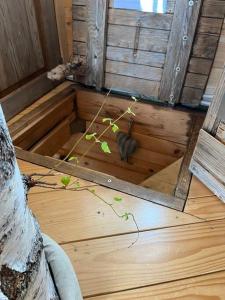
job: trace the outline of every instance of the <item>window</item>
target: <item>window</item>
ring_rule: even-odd
[[[164,13],[166,12],[167,6],[167,0],[114,0],[114,8],[126,9],[130,9],[137,10],[145,12]]]

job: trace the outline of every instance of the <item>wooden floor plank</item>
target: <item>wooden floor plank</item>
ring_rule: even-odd
[[[150,300],[189,300],[220,300],[225,299],[225,273],[223,270],[222,272],[212,273],[214,274],[205,275],[183,280],[146,287],[118,293],[94,297],[90,299],[94,300]]]
[[[131,234],[82,242],[68,244],[64,245],[64,249],[71,258],[78,275],[78,276],[84,296],[96,295],[136,288],[138,287],[193,277],[214,272],[225,270],[225,220],[209,222],[156,230],[141,233],[138,242],[132,247],[128,248],[135,239],[137,235]]]
[[[194,198],[188,199],[187,203],[185,207],[185,212],[189,213],[201,218],[208,220],[213,220],[218,219],[225,218],[225,204],[215,196],[210,196],[206,197]]]
[[[136,231],[133,221],[124,221],[118,218],[112,211],[112,210],[93,195],[86,191],[79,192],[59,191],[50,191],[40,188],[33,188],[29,193],[29,205],[37,217],[41,225],[43,231],[47,233],[54,238],[57,242],[62,243],[105,236],[111,235],[122,234]],[[130,212],[134,214],[140,230],[145,230],[185,224],[201,221],[196,218],[168,208],[134,197],[109,189],[102,187],[95,187],[96,191],[101,196],[107,201],[114,202],[113,198],[120,195],[123,199],[121,203],[115,203],[114,207],[121,213]],[[19,165],[22,172],[28,174],[35,173],[45,173],[48,169],[29,163],[19,160]],[[60,183],[61,174],[53,178],[48,176],[48,181]],[[79,179],[81,186],[91,183]]]
[[[189,198],[195,198],[204,197],[213,196],[213,192],[212,192],[202,183],[194,176],[193,175],[188,197]]]
[[[50,235],[59,243],[64,243],[81,240],[128,233],[137,231],[135,224],[132,220],[125,221],[117,217],[110,208],[89,192],[85,191],[77,192],[61,191],[55,192],[30,194],[29,199],[29,205],[41,224],[42,230]],[[156,228],[186,224],[196,222],[200,220],[182,213],[133,197],[102,187],[95,187],[96,193],[102,197],[107,201],[111,203],[116,202],[112,199],[116,196],[120,196],[124,200],[120,203],[115,203],[114,207],[121,215],[127,212],[133,213],[140,229],[141,230],[150,230]]]

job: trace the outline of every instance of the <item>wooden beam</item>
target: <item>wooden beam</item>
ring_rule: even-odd
[[[213,191],[218,198],[225,202],[225,194],[224,190],[225,184],[225,162],[224,158],[225,150],[224,144],[219,141],[208,133],[202,129],[199,136],[197,144],[191,162],[190,169],[195,176],[202,182],[212,191]]]
[[[58,32],[60,46],[61,54],[64,63],[66,63],[70,60],[72,53],[72,4],[72,0],[63,1],[61,0],[54,0],[56,16]]]
[[[45,136],[36,144],[30,149],[31,152],[36,153],[47,156],[52,156],[57,153],[57,152],[67,141],[70,137],[71,135],[70,128],[70,124],[75,118],[75,114],[73,113],[72,115],[68,117],[64,120]]]
[[[174,105],[179,99],[181,91],[183,85],[191,51],[195,33],[202,0],[196,1],[178,0],[176,3],[174,15],[171,32],[168,45],[165,65],[160,88],[159,99]]]
[[[31,147],[57,124],[72,113],[74,106],[74,96],[73,94],[66,97],[61,101],[44,112],[33,120],[24,128],[21,131],[14,135],[13,140],[14,145],[16,145],[22,148],[27,149]]]
[[[224,106],[225,100],[225,69],[224,67],[222,75],[219,82],[217,86],[216,93],[213,99],[212,105],[210,107],[207,116],[203,125],[203,127],[206,131],[211,133],[211,134],[215,135],[217,129],[222,118],[224,121],[225,111],[225,104]]]
[[[59,166],[59,160],[52,158],[43,156],[38,154],[23,150],[20,148],[16,147],[16,154],[17,158],[46,167],[51,169],[54,168],[58,171],[69,175],[78,177],[101,185],[119,191],[123,192],[127,194],[141,198],[145,200],[178,210],[183,210],[184,200],[166,195],[162,193],[153,191],[149,189],[124,181],[113,176],[78,166],[62,161]]]
[[[48,74],[44,73],[43,74],[36,78],[30,81],[26,84],[13,91],[12,93],[0,99],[0,100],[5,117],[7,121],[13,117],[46,93],[62,82],[53,82],[48,79],[47,80],[47,75]]]
[[[90,86],[95,86],[98,91],[104,86],[104,66],[105,62],[106,40],[106,30],[107,18],[108,4],[108,0],[87,0],[88,27],[88,31],[87,46],[88,52],[87,57],[88,69],[86,80],[86,84]]]
[[[183,160],[178,178],[177,185],[174,195],[177,197],[184,199],[186,201],[189,191],[189,189],[191,182],[192,175],[190,171],[189,172],[189,167],[190,163],[196,143],[198,138],[199,132],[202,126],[204,119],[204,118],[199,116],[195,118],[195,119],[190,138]]]

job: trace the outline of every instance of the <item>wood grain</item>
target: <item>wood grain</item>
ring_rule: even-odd
[[[189,58],[191,51],[198,19],[199,14],[202,1],[194,2],[194,4],[191,8],[186,0],[176,1],[174,16],[172,25],[171,32],[168,44],[165,64],[160,89],[159,99],[173,104],[179,101],[181,91],[185,77],[186,71],[188,64]],[[184,36],[188,38],[185,41],[183,38]]]
[[[122,93],[125,93],[132,96],[136,96],[145,99],[157,99],[158,97],[160,84],[156,81],[152,81],[125,76],[114,74],[106,73],[105,76],[105,88]]]
[[[164,205],[168,207],[177,209],[178,210],[182,210],[184,204],[184,200],[168,196],[161,193],[150,190],[116,178],[112,176],[103,174],[103,173],[77,166],[62,161],[58,167],[58,160],[49,157],[45,157],[38,154],[29,152],[16,147],[16,152],[17,158],[31,162],[45,167],[52,168],[54,167],[59,172],[67,173],[68,175],[77,176],[80,178],[94,182],[103,186],[111,188],[118,191],[123,192],[130,195],[136,196],[145,200]]]
[[[70,59],[72,52],[72,48],[70,48],[70,46],[72,38],[72,11],[69,12],[69,5],[72,9],[72,0],[67,0],[67,9],[66,11],[65,5],[65,1],[55,0],[54,0],[56,16],[57,24],[61,53],[63,60],[64,63],[67,63]],[[70,16],[69,18],[69,14],[70,12]]]
[[[212,196],[214,195],[209,189],[194,176],[193,175],[189,192],[188,199],[197,198],[202,198]]]
[[[187,106],[194,107],[200,106],[199,105],[199,104],[202,98],[203,92],[203,90],[202,89],[198,89],[189,87],[184,87],[182,93],[182,95],[180,101],[183,104]]]
[[[145,28],[141,28],[140,33],[139,41],[138,50],[152,51],[165,53],[166,52],[169,35],[168,31],[152,29]],[[127,26],[115,25],[109,24],[108,28],[108,32],[107,45],[111,46],[135,49],[134,48],[134,41],[135,37],[136,29],[135,27]]]
[[[178,140],[179,140],[179,136],[185,137],[189,136],[191,128],[190,124],[191,120],[191,115],[183,111],[147,104],[136,102],[138,103],[133,103],[133,101],[124,101],[122,97],[109,96],[104,108],[100,114],[101,117],[107,117],[116,118],[121,115],[121,113],[127,110],[127,107],[133,104],[133,111],[135,112],[134,132],[136,131],[135,128],[138,124],[142,124],[144,127],[142,132],[145,130],[144,134],[154,136],[164,136],[164,139],[169,140],[172,136]],[[94,115],[97,112],[105,98],[104,94],[96,93],[86,90],[77,90],[77,96],[78,114],[81,112],[85,112],[90,113]],[[123,120],[130,120],[129,116],[125,116]],[[168,129],[168,122],[170,126]],[[176,139],[172,139],[173,142]]]
[[[27,149],[33,145],[58,123],[66,117],[72,113],[74,104],[74,95],[69,95],[63,99],[57,104],[51,107],[42,114],[37,118],[36,118],[27,126],[20,131],[14,135],[13,139],[14,145],[17,145],[22,148]]]
[[[214,59],[214,58],[216,51],[219,38],[217,35],[198,34],[197,34],[195,39],[195,43],[194,43],[192,55],[195,57],[203,58]]]
[[[225,220],[197,224],[180,226],[172,228],[158,230],[141,233],[138,241],[133,247],[128,248],[131,242],[135,240],[136,234],[127,235],[69,244],[63,246],[64,249],[71,258],[78,275],[84,296],[107,293],[129,289],[133,289],[142,286],[155,284],[187,278],[224,270],[225,256]]]
[[[192,130],[185,154],[182,163],[180,170],[179,176],[178,177],[177,184],[174,195],[185,200],[187,199],[188,194],[190,186],[192,175],[190,171],[189,172],[189,167],[194,150],[198,137],[201,128],[204,120],[204,116],[197,116],[193,121],[193,125]]]
[[[15,1],[10,0],[8,1],[1,1],[0,8],[0,37],[1,41],[0,50],[0,70],[1,74],[0,91],[2,91],[44,67],[44,60],[38,28],[38,26],[35,14],[35,8],[31,0],[24,1],[20,0],[15,3]],[[16,26],[17,30],[14,30]]]
[[[146,65],[154,67],[159,67],[159,68],[163,67],[165,59],[165,54],[161,53],[138,50],[136,56],[133,55],[133,50],[124,48],[112,47],[108,46],[107,48],[106,55],[106,59],[115,61],[119,61],[129,63],[144,65]]]
[[[192,73],[196,73],[205,75],[209,75],[213,61],[208,59],[198,58],[192,57],[189,62],[188,71]]]
[[[137,22],[140,22],[142,27],[154,29],[170,30],[172,22],[173,16],[168,14],[153,14],[151,13],[132,10],[124,9],[109,9],[108,23],[111,24],[120,25],[133,26],[137,27]]]
[[[146,300],[159,300],[180,300],[184,299],[187,300],[195,300],[199,299],[203,300],[212,299],[220,299],[222,300],[225,292],[224,284],[225,282],[225,272],[222,271],[211,274],[183,280],[180,280],[168,283],[164,283],[159,285],[155,285],[136,289],[129,291],[120,292],[112,294],[108,294],[103,296],[92,297],[93,300],[141,300],[139,299]]]
[[[211,132],[214,136],[219,125],[220,121],[224,119],[225,107],[224,101],[225,99],[225,67],[224,69],[219,82],[218,83],[215,95],[213,101],[213,102],[208,112],[208,114],[203,125],[203,127],[206,131]]]
[[[116,74],[130,77],[134,77],[142,79],[144,79],[152,81],[160,81],[162,76],[162,69],[143,65],[126,63],[127,62],[119,62],[110,60],[106,60],[106,66],[105,71],[108,73]]]
[[[73,21],[73,40],[81,42],[87,42],[87,26],[88,28],[87,22],[79,21]]]
[[[205,0],[203,4],[202,13],[203,16],[217,18],[224,18],[225,10],[224,1],[216,0]]]
[[[176,143],[164,140],[165,139],[156,138],[153,136],[146,136],[145,134],[141,134],[133,130],[132,133],[132,137],[136,139],[138,143],[138,145],[142,148],[147,149],[153,152],[161,153],[162,154],[166,154],[175,158],[179,158],[183,156],[184,153],[186,148],[183,145]],[[91,128],[91,131],[99,133],[104,132],[102,131],[106,129],[106,125],[102,124],[102,122],[100,123],[94,123]],[[115,134],[111,131],[107,131],[103,136],[108,138],[114,141],[116,140],[116,138]],[[123,122],[121,120],[119,126],[120,130],[127,132],[126,131],[128,130],[128,126],[127,122]],[[86,127],[90,127],[90,121],[86,121]]]
[[[63,121],[58,125],[49,133],[45,136],[33,146],[30,150],[32,152],[47,156],[53,156],[60,148],[69,139],[71,134],[70,129],[70,124],[73,119],[75,119],[75,115],[73,113],[71,116]]]
[[[87,25],[87,50],[88,48],[87,59],[88,71],[86,75],[85,81],[88,86],[95,86],[98,91],[103,87],[104,83],[105,56],[106,46],[107,17],[108,15],[108,0],[87,0],[87,14],[88,18]]]
[[[224,202],[225,200],[224,184],[225,180],[224,181],[225,176],[224,172],[225,168],[223,157],[225,152],[225,146],[215,138],[208,133],[202,129],[199,136],[196,148],[195,149],[191,163],[190,168],[193,173],[197,177]]]
[[[185,207],[185,212],[189,213],[200,218],[207,220],[209,220],[224,219],[225,215],[225,208],[224,203],[219,200],[216,196],[204,196],[202,197],[196,198],[192,198],[188,199],[188,200]]]

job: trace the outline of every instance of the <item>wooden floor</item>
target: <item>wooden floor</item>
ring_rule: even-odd
[[[167,208],[99,186],[95,187],[96,193],[109,202],[113,202],[114,196],[121,196],[123,200],[113,205],[120,213],[133,212],[141,232],[138,240],[133,246],[129,247],[137,237],[137,231],[132,220],[125,221],[118,218],[111,209],[88,191],[55,191],[37,187],[30,191],[29,204],[40,223],[42,230],[56,240],[64,249],[70,257],[76,270],[84,297],[96,300],[115,300],[154,299],[214,300],[225,299],[225,206],[206,188],[194,178],[192,182],[188,200],[184,213]],[[22,161],[18,162],[23,173],[46,172],[44,168]],[[60,181],[61,173],[54,177],[49,177],[48,181],[55,182]],[[79,180],[81,187],[90,183]]]

